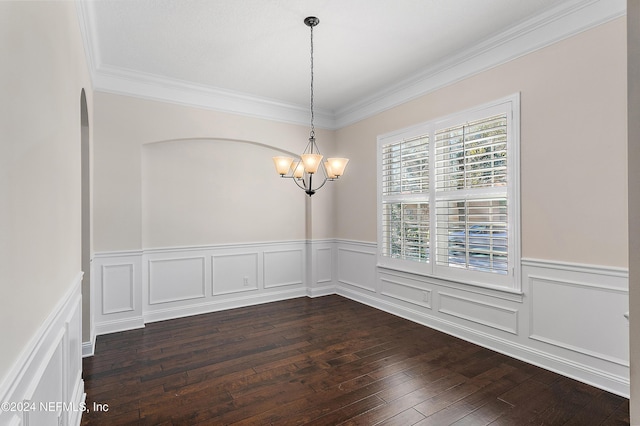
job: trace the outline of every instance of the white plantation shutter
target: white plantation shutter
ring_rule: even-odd
[[[437,264],[452,267],[503,274],[508,274],[508,258],[507,158],[507,114],[501,114],[435,131],[436,206]]]
[[[428,136],[421,136],[410,139],[387,144],[382,147],[381,164],[383,208],[382,231],[382,250],[385,256],[394,258],[425,262],[429,261],[429,231],[430,223],[428,198],[429,184],[429,141]]]
[[[378,137],[378,240],[379,244],[378,261],[380,266],[456,281],[499,288],[519,290],[519,201],[518,186],[519,142],[519,97],[516,95],[494,103]]]

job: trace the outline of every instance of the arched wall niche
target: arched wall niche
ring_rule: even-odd
[[[142,195],[142,248],[185,247],[270,241],[300,240],[306,238],[306,207],[304,194],[292,183],[286,183],[276,175],[271,157],[277,155],[295,155],[289,152],[255,141],[214,138],[187,138],[150,142],[142,145],[141,185]]]

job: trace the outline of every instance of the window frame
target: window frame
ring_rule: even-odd
[[[520,263],[521,255],[520,208],[520,93],[516,94],[445,116],[378,136],[377,141],[377,266],[465,284],[517,293],[521,293]],[[489,188],[481,190],[493,198],[503,193],[507,200],[507,273],[503,274],[459,268],[439,264],[436,260],[437,251],[436,202],[448,199],[457,199],[466,194],[469,190],[437,191],[435,157],[436,143],[435,135],[436,131],[500,114],[506,114],[507,124],[507,188]],[[385,204],[396,202],[419,203],[429,203],[429,261],[406,260],[385,255],[383,214]],[[424,193],[383,195],[383,151],[386,146],[421,137],[428,137],[429,149],[428,153],[429,189]]]

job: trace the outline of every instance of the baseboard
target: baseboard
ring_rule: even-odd
[[[320,297],[329,295],[336,294],[336,286],[333,284],[317,287],[308,288],[306,294],[310,298]]]
[[[104,321],[96,325],[96,336],[101,335],[136,329],[144,327],[144,321],[143,317],[133,317],[131,318],[119,319],[108,321]]]
[[[213,301],[186,306],[176,306],[144,312],[143,323],[149,323],[184,317],[249,306],[294,298],[306,296],[304,289],[289,290],[273,292],[242,297],[236,297],[223,300]]]
[[[95,352],[95,347],[96,337],[95,330],[91,332],[91,337],[90,341],[82,343],[82,357],[84,358],[93,356]]]
[[[64,425],[79,425],[85,396],[82,374],[82,349],[81,345],[82,323],[82,298],[81,291],[82,273],[80,272],[72,282],[67,293],[63,296],[18,358],[0,387],[0,401],[8,403],[20,403],[29,402],[35,410],[17,410],[0,411],[0,424],[15,425],[43,425],[47,424]],[[40,410],[40,403],[46,404],[57,401],[56,410]]]

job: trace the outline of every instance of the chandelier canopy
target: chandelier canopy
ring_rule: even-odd
[[[314,69],[313,46],[313,28],[319,24],[319,19],[315,17],[306,17],[304,22],[310,29],[311,48],[310,53],[311,74],[310,93],[311,128],[310,133],[309,140],[304,151],[298,158],[294,158],[282,156],[277,156],[273,158],[277,173],[283,178],[291,178],[307,195],[311,196],[328,181],[334,181],[343,175],[345,169],[349,159],[345,158],[327,158],[324,162],[315,139],[314,116]]]

